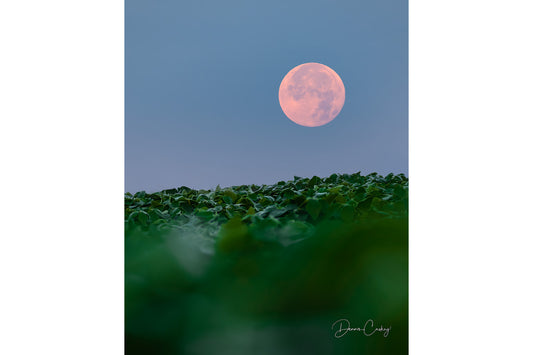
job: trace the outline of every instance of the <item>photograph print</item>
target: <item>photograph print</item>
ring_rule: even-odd
[[[124,201],[125,348],[127,354],[247,355],[332,354],[408,354],[408,0],[277,0],[258,2],[239,0],[218,1],[208,0],[125,0],[125,182]]]

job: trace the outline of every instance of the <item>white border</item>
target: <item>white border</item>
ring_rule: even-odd
[[[2,243],[0,247],[1,292],[0,293],[0,354],[117,354],[123,352],[123,146],[123,62],[124,42],[123,1],[3,1],[0,10],[0,112],[1,196]]]
[[[446,1],[410,0],[410,11],[410,348],[411,354],[533,354],[533,347],[529,335],[532,318],[531,274],[533,191],[529,183],[533,173],[531,135],[533,88],[532,4],[526,1]]]
[[[44,1],[3,2],[0,12],[0,96],[1,212],[3,224],[0,254],[2,289],[0,295],[1,353],[112,354],[123,352],[123,254],[122,231],[123,156],[123,2],[98,0],[89,2]],[[531,261],[531,151],[532,87],[531,2],[514,0],[504,2],[410,0],[410,216],[410,350],[412,354],[533,354],[528,335],[532,315],[530,279]]]

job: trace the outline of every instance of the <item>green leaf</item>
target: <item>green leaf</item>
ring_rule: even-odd
[[[149,221],[149,215],[147,212],[140,210],[136,216],[137,220],[141,226],[147,226]]]
[[[321,204],[319,200],[317,199],[309,199],[307,201],[305,209],[315,221],[318,217],[320,213],[321,209]]]
[[[274,218],[282,216],[290,210],[286,208],[276,209],[278,208],[274,209],[269,213],[269,217],[273,217]]]
[[[214,213],[208,209],[204,207],[202,208],[197,210],[195,214],[197,216],[208,220],[213,218],[214,217]]]
[[[309,181],[307,185],[311,188],[315,186],[316,185],[320,184],[323,181],[317,176],[313,176]]]
[[[349,205],[345,205],[341,207],[340,214],[341,219],[345,222],[351,222],[354,220],[355,216],[355,209],[353,208],[354,207]]]
[[[217,248],[221,251],[227,253],[244,250],[250,240],[250,235],[247,227],[242,221],[240,217],[234,217],[222,226],[218,235],[217,242]]]

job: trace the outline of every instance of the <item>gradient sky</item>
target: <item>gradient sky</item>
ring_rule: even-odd
[[[408,173],[408,0],[305,0],[301,1],[273,0],[259,2],[228,0],[224,1],[206,0],[173,1],[167,0],[126,0],[125,81],[125,190],[131,192],[143,190],[150,192],[181,186],[206,189],[245,184],[269,184],[298,177],[327,176],[333,173]],[[317,62],[329,66],[342,78],[346,91],[346,101],[340,114],[327,125],[311,128],[297,125],[285,116],[278,102],[278,90],[282,79],[293,67],[308,62]]]

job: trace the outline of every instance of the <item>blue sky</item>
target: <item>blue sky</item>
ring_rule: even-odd
[[[130,192],[144,190],[151,192],[173,187],[210,188],[246,184],[269,184],[299,176],[328,176],[333,173],[408,173],[408,9],[406,0],[339,1],[331,0],[283,1],[273,0],[264,2],[199,0],[183,1],[126,0],[125,107],[125,189]],[[278,102],[278,88],[285,74],[294,67],[305,62],[318,62],[331,67],[342,78],[346,92],[345,104],[340,114],[326,126],[310,128],[297,125],[285,116]]]

